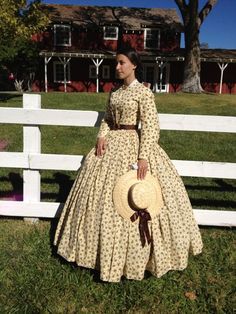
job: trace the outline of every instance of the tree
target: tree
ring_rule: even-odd
[[[176,3],[181,13],[183,21],[184,26],[185,46],[185,52],[184,75],[182,90],[185,92],[199,93],[203,91],[200,82],[200,69],[201,65],[200,60],[200,47],[199,36],[200,28],[205,19],[211,11],[216,4],[218,0],[208,0],[199,12],[199,0],[189,0],[188,3],[184,0],[175,0]]]
[[[32,35],[40,32],[48,25],[49,19],[46,13],[41,10],[41,0],[35,0],[31,1],[23,0],[0,0],[0,4],[1,8],[0,13],[0,69],[8,69],[9,73],[13,71],[12,67],[14,66],[14,72],[18,72],[18,76],[20,76],[19,70],[22,65],[19,60],[23,59],[25,66],[29,63],[29,67],[34,67],[33,64],[34,60],[37,61],[38,57],[38,52],[35,44],[31,40]],[[27,74],[27,71],[23,72]]]
[[[201,43],[200,44],[200,48],[203,49],[209,49],[209,46],[207,42],[203,42]]]
[[[14,84],[16,90],[21,92],[25,90],[31,91],[33,81],[38,70],[40,66],[39,50],[40,50],[37,42],[29,40],[23,40],[17,44],[17,48],[18,46],[18,51],[14,58],[7,61],[6,60],[5,64],[11,76],[12,74],[12,80]]]

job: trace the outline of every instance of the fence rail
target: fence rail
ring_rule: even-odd
[[[5,201],[0,201],[0,215],[7,216],[38,217],[52,218],[58,215],[63,205],[62,203],[44,202],[40,202],[40,197],[41,187],[39,170],[76,170],[80,167],[83,156],[79,155],[41,154],[41,135],[39,127],[41,125],[80,126],[86,126],[93,127],[99,125],[103,116],[101,112],[70,110],[63,110],[41,109],[41,96],[33,94],[23,94],[23,108],[0,108],[0,123],[17,124],[23,124],[23,152],[0,152],[0,167],[13,168],[19,168],[23,169],[23,202]],[[236,133],[236,118],[224,116],[192,115],[168,114],[159,114],[161,129],[168,130],[174,130]],[[236,163],[177,160],[172,160],[178,172],[182,176],[236,179]],[[236,226],[236,211],[221,211],[201,209],[194,209],[194,213],[198,224],[204,225],[225,226]]]
[[[43,109],[30,108],[32,109],[20,108],[0,108],[0,123],[2,123],[32,125],[46,125],[69,126],[86,126],[90,127],[99,126],[103,116],[104,112],[69,110]],[[166,130],[198,131],[213,132],[219,132],[236,133],[236,118],[229,116],[194,115],[174,114],[159,114],[161,129]],[[35,96],[34,94],[29,96]]]

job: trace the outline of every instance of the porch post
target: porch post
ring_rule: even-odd
[[[60,62],[63,64],[63,68],[64,80],[64,92],[67,92],[67,86],[66,73],[66,69],[67,65],[71,58],[66,59],[66,57],[63,58],[63,60],[59,57]]]
[[[159,63],[157,60],[155,65],[154,63],[153,79],[153,92],[158,92],[158,79],[159,69],[158,71],[159,67]]]
[[[160,87],[159,91],[160,93],[162,89],[162,85],[163,71],[163,61],[161,61],[159,65],[160,71]]]
[[[64,92],[67,92],[66,75],[66,70],[67,62],[66,64],[66,59],[64,56],[63,61],[63,65],[64,79]]]
[[[158,76],[157,79],[155,83],[155,90],[159,92],[161,92],[162,88],[163,74],[163,70],[167,63],[168,62],[162,62],[164,61],[158,62],[160,61],[156,60],[157,65],[159,68],[160,73],[159,78],[159,83],[160,87],[158,90]]]
[[[99,62],[99,60],[97,57],[96,62],[93,58],[92,60],[96,68],[96,91],[98,94],[99,90],[99,67],[103,61],[103,60],[102,58]]]
[[[220,85],[219,94],[223,93],[222,92],[222,88],[223,78],[224,71],[228,65],[228,63],[224,64],[223,62],[222,64],[218,63],[218,65],[221,71],[220,81]]]
[[[44,61],[45,75],[45,90],[46,94],[48,91],[48,87],[47,74],[47,65],[51,59],[51,57],[48,57],[48,59],[45,55]]]

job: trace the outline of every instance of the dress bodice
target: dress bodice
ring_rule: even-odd
[[[127,125],[138,125],[141,121],[140,142],[140,152],[138,157],[141,159],[147,159],[153,144],[158,141],[159,135],[159,125],[154,96],[151,90],[146,87],[137,81],[125,88],[122,86],[111,92],[108,102],[104,118],[101,125],[98,135],[98,137],[105,137],[114,125],[124,124]]]
[[[135,86],[129,86],[125,89],[124,87],[120,87],[116,92],[111,93],[109,104],[113,123],[116,124],[137,125],[139,122],[140,117],[139,116],[139,104],[141,96],[141,95],[138,89],[139,83],[136,83]]]

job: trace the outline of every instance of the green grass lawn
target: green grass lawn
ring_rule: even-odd
[[[204,244],[203,254],[190,258],[188,268],[182,272],[170,272],[158,280],[149,275],[141,282],[123,280],[118,284],[100,283],[98,273],[80,268],[66,262],[56,255],[52,242],[56,221],[43,219],[36,225],[27,224],[20,219],[9,219],[2,217],[0,223],[0,313],[133,313],[200,313],[232,313],[236,311],[235,288],[235,229],[201,227]],[[172,159],[236,162],[235,144],[236,138],[234,134],[199,132],[187,132],[161,131],[160,144]],[[236,95],[189,95],[179,93],[175,94],[156,94],[157,108],[160,113],[200,114],[236,116]],[[196,178],[183,178],[192,203],[195,208],[235,210],[236,206],[235,194],[236,186],[235,180]],[[97,128],[42,126],[42,153],[86,154],[95,143]],[[42,108],[70,109],[103,111],[108,94],[78,93],[42,93]],[[71,171],[41,171],[42,183],[42,192],[41,197],[43,201],[64,201],[70,188],[76,173]],[[13,193],[22,194],[22,169],[0,169],[0,198]],[[6,140],[9,144],[6,151],[22,151],[22,125],[0,125],[0,140]],[[0,93],[0,107],[22,107],[22,95],[15,93]]]
[[[167,94],[163,93],[161,94],[155,94],[158,111],[162,113],[190,114],[223,115],[236,116],[236,95],[222,94],[196,94],[174,93]],[[98,111],[104,111],[105,105],[108,97],[108,93],[69,93],[54,92],[50,93],[40,93],[42,97],[42,108],[61,109],[93,110]],[[14,93],[0,92],[0,107],[22,107],[22,94]]]
[[[58,256],[52,246],[52,240],[56,224],[43,221],[36,225],[29,225],[16,220],[1,220],[0,231],[0,313],[96,313],[159,313],[163,314],[178,313],[234,313],[235,307],[235,231],[221,228],[201,228],[204,245],[204,250],[201,255],[190,258],[188,268],[183,271],[169,272],[158,280],[146,273],[146,278],[142,281],[135,281],[123,280],[119,283],[101,283],[97,272],[77,267],[73,264],[68,263]]]

